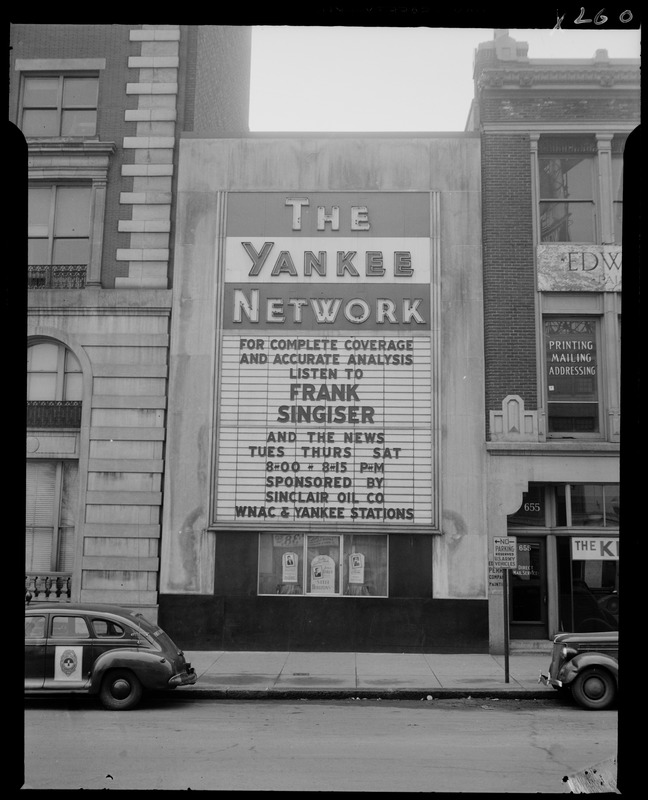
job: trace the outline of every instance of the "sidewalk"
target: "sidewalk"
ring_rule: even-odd
[[[537,682],[540,672],[548,669],[550,657],[547,653],[512,653],[509,657],[509,679],[506,683],[505,655],[473,654],[412,654],[390,653],[204,651],[185,651],[185,657],[196,670],[198,677],[196,684],[177,689],[184,696],[204,698],[384,698],[419,699],[426,698],[482,696],[495,697],[556,699],[558,692]]]

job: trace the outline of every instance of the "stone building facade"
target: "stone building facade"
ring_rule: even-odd
[[[26,590],[34,600],[50,598],[124,603],[157,618],[168,369],[178,137],[183,130],[204,126],[214,134],[247,129],[251,29],[170,25],[61,25],[15,24],[11,26],[10,118],[26,137],[29,187],[27,320],[28,324]]]

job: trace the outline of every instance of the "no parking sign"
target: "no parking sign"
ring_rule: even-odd
[[[517,566],[517,537],[494,537],[494,543],[493,556],[494,566],[503,569],[515,569]]]

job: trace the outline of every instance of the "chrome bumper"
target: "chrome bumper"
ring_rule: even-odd
[[[175,688],[176,686],[191,685],[195,684],[197,680],[197,675],[194,668],[188,667],[187,671],[172,676],[169,680],[169,688]]]
[[[564,685],[561,680],[551,678],[551,676],[547,673],[541,673],[538,679],[538,683],[542,683],[547,686],[551,686],[555,688],[560,688]]]

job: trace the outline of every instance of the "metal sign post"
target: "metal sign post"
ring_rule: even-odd
[[[509,651],[510,647],[509,624],[509,604],[508,571],[517,567],[517,537],[494,537],[494,544],[493,557],[494,567],[502,569],[503,577],[504,652],[505,660],[505,682],[509,684]]]
[[[504,628],[504,654],[505,676],[505,683],[509,684],[509,658],[510,642],[509,619],[508,586],[508,568],[503,568],[503,606]]]

